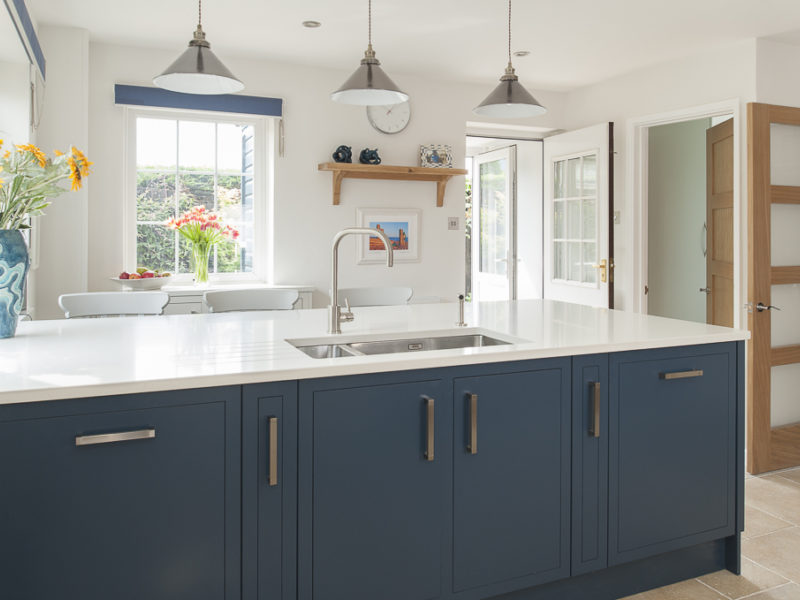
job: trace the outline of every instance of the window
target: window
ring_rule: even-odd
[[[265,219],[263,169],[259,164],[259,155],[266,146],[263,139],[267,134],[266,118],[233,117],[172,111],[132,111],[129,127],[136,146],[131,153],[136,162],[129,165],[131,186],[135,185],[135,225],[129,232],[128,256],[139,266],[180,275],[192,272],[190,244],[177,232],[167,228],[164,222],[199,204],[219,213],[223,221],[239,230],[240,238],[217,244],[209,264],[209,272],[218,279],[231,278],[256,278],[263,270],[263,250],[258,241],[264,238]]]
[[[595,286],[597,285],[597,274],[594,265],[597,261],[598,224],[597,215],[597,153],[592,153],[563,159],[554,162],[553,243],[553,279]]]

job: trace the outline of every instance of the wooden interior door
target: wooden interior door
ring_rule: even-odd
[[[796,167],[800,161],[800,108],[751,103],[748,107],[749,237],[748,250],[748,324],[751,334],[747,355],[747,470],[753,474],[800,465],[800,405],[797,401],[797,391],[800,387],[800,290],[800,238],[800,170]],[[778,313],[773,303],[782,309]]]
[[[733,118],[732,118],[706,130],[707,208],[706,288],[700,291],[707,294],[706,323],[733,328],[734,312],[734,280],[733,192],[734,140]]]

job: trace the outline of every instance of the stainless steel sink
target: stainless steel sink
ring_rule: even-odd
[[[357,356],[359,354],[350,350],[345,346],[335,344],[323,345],[295,346],[300,350],[309,356],[316,359],[327,358],[335,358],[349,356]]]
[[[347,347],[360,353],[366,355],[383,354],[466,348],[504,345],[510,343],[481,334],[474,335],[463,335],[440,337],[430,337],[407,339],[355,342],[348,344]]]
[[[483,334],[464,334],[444,336],[435,336],[380,340],[354,340],[346,343],[330,344],[306,344],[301,340],[286,340],[312,358],[330,358],[354,356],[403,353],[450,349],[473,348],[504,345],[512,343]]]

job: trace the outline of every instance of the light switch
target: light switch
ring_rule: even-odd
[[[448,217],[448,230],[458,230],[459,228],[459,217]]]

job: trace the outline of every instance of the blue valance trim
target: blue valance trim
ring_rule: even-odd
[[[37,66],[43,79],[45,79],[46,63],[42,49],[24,0],[3,0],[31,63]]]
[[[159,88],[139,86],[115,84],[115,104],[130,105],[221,112],[271,116],[278,117],[282,116],[282,99],[233,94],[215,95],[206,95],[179,93]]]

